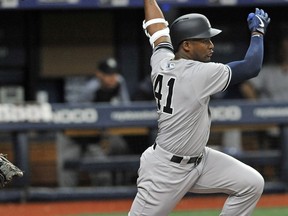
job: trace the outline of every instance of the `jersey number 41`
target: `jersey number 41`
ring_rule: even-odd
[[[163,107],[163,112],[170,114],[174,113],[173,112],[173,108],[171,107],[173,92],[173,90],[175,82],[175,78],[170,78],[166,84],[166,89],[162,91],[163,77],[163,75],[159,74],[156,79],[154,86],[154,94],[157,102],[158,110],[160,110],[162,109],[161,105],[162,95],[163,92],[167,94],[166,99],[166,103]]]

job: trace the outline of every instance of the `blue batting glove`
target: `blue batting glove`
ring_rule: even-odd
[[[256,8],[255,13],[250,13],[248,16],[247,20],[249,28],[251,32],[255,32],[256,31],[261,33],[264,34],[266,33],[267,26],[269,25],[271,19],[270,19],[268,15],[264,10]]]

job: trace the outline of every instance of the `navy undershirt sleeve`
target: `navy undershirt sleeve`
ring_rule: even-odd
[[[257,36],[259,35],[255,36],[251,37],[250,45],[243,60],[239,61],[234,61],[227,64],[231,69],[232,73],[232,75],[231,80],[229,85],[233,85],[239,83],[257,76],[259,73],[261,69],[263,61],[264,49],[263,40],[263,36]]]

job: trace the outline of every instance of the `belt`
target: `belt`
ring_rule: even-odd
[[[186,160],[186,164],[194,163],[195,166],[197,166],[201,161],[203,157],[203,154],[198,155],[200,156],[195,157],[191,157],[187,158],[187,156],[183,157],[182,156],[172,155],[172,157],[170,159],[171,162],[178,163],[180,164],[181,163],[185,160]],[[155,150],[157,146],[157,143],[154,143],[153,145],[153,149]]]

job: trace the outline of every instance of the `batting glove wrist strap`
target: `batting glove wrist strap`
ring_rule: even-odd
[[[269,25],[270,21],[270,19],[268,15],[264,10],[256,8],[255,13],[250,13],[248,16],[247,20],[250,31],[252,32],[256,31],[261,33],[264,35],[266,32],[267,26]]]

